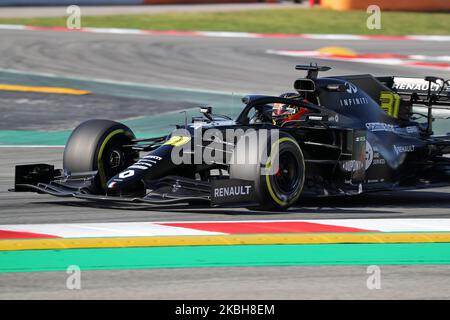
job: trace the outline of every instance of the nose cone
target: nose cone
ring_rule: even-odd
[[[142,184],[141,180],[152,180],[157,179],[167,174],[177,166],[171,161],[171,153],[174,146],[178,146],[181,144],[185,144],[191,140],[187,137],[173,136],[171,139],[155,150],[151,152],[129,167],[112,178],[107,183],[107,189],[113,191],[121,191],[125,189],[133,189],[133,186]]]

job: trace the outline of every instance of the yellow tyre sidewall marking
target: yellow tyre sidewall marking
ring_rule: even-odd
[[[300,151],[301,151],[301,149],[299,145],[298,145],[296,141],[288,137],[285,137],[277,140],[272,146],[271,154],[270,155],[269,159],[266,163],[266,169],[271,167],[271,161],[274,155],[278,151],[279,147],[279,144],[285,141],[289,141],[295,144]],[[278,198],[273,190],[270,180],[270,175],[266,175],[266,184],[270,195],[275,202],[281,206],[285,206],[289,204],[289,202],[284,201]]]
[[[101,146],[99,151],[97,160],[98,162],[98,171],[100,176],[100,180],[102,187],[105,186],[106,182],[106,177],[102,161],[103,152],[107,144],[111,139],[114,136],[121,133],[125,133],[125,130],[121,129],[117,129],[108,134],[106,138],[104,140]]]

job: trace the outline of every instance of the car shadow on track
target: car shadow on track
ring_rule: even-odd
[[[390,215],[395,214],[400,214],[402,208],[418,208],[422,209],[433,208],[450,208],[450,192],[422,191],[399,191],[397,192],[387,192],[349,196],[310,198],[301,199],[298,204],[285,211],[278,212],[274,211],[265,211],[251,210],[243,208],[213,208],[202,206],[187,205],[185,204],[158,206],[142,204],[135,205],[114,203],[83,201],[79,200],[69,201],[47,201],[46,204],[53,205],[61,205],[84,208],[114,209],[136,211],[153,211],[179,213],[213,214],[226,215],[251,215],[249,216],[262,215],[305,214],[335,214],[339,215],[382,214]]]

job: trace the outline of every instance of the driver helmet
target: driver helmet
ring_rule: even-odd
[[[298,107],[294,105],[285,104],[279,103],[274,103],[272,109],[272,118],[275,122],[279,124],[289,120],[300,111]],[[286,93],[279,96],[282,98],[291,99],[299,99],[302,97],[297,93]],[[304,108],[299,108],[302,109]]]
[[[279,119],[290,116],[291,115],[296,113],[296,111],[297,111],[295,106],[287,105],[288,104],[275,103],[274,105],[273,103],[272,113],[272,117],[275,119]]]

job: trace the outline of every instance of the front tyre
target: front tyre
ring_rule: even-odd
[[[133,132],[126,126],[118,122],[107,120],[96,119],[86,121],[76,127],[69,138],[64,150],[63,165],[64,170],[70,173],[76,173],[94,171],[98,171],[97,177],[94,182],[92,192],[97,193],[103,193],[106,189],[106,184],[108,180],[129,166],[133,164],[138,156],[137,152],[124,146],[131,143],[135,136]]]
[[[255,192],[259,205],[248,209],[263,210],[274,210],[278,211],[285,210],[295,203],[299,198],[303,188],[305,177],[305,165],[303,153],[300,147],[294,138],[290,135],[283,132],[279,132],[278,136],[261,143],[255,143],[239,146],[240,143],[244,143],[245,139],[251,137],[244,135],[237,144],[237,150],[243,147],[247,150],[247,155],[246,163],[233,159],[235,162],[230,165],[230,179],[241,179],[253,181],[255,185]],[[267,160],[260,161],[264,159],[263,152],[268,155]],[[250,133],[251,136],[256,133]]]

